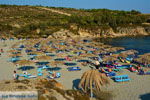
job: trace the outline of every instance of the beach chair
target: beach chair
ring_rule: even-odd
[[[42,68],[38,68],[37,71],[37,72],[41,73],[42,72]]]
[[[130,81],[131,79],[127,76],[129,75],[121,75],[119,76],[114,76],[113,78],[115,82],[121,82]]]
[[[38,76],[34,75],[30,75],[32,76],[29,76],[29,78],[36,78]]]
[[[50,75],[45,76],[50,79],[59,78],[61,77],[61,73],[59,72],[57,72],[55,77],[54,77]],[[54,74],[52,73],[54,72],[50,73],[50,74]]]
[[[42,76],[44,74],[42,73],[38,73],[38,76]]]
[[[29,77],[33,75],[29,74],[25,75],[27,74],[21,74],[18,76],[23,77],[27,79],[31,78]]]
[[[145,75],[150,75],[150,71],[146,72],[145,71]]]
[[[61,77],[61,73],[59,72],[56,73],[56,78],[57,78]]]
[[[50,66],[45,65],[41,68],[46,69],[50,68],[48,67]]]
[[[119,66],[116,66],[116,68],[124,69],[132,67],[132,65],[123,65]]]
[[[124,61],[129,64],[131,63],[131,62],[127,60]]]
[[[111,69],[116,72],[120,72],[122,70],[119,68],[115,69]]]
[[[82,69],[79,67],[68,67],[68,69],[67,67],[68,71],[80,71]]]
[[[106,74],[108,77],[116,76],[116,73],[114,72],[110,72]]]
[[[145,72],[142,70],[140,70],[138,74],[139,75],[150,75],[150,71]]]

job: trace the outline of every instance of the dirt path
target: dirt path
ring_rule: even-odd
[[[40,7],[36,7],[38,8],[49,11],[60,14],[68,16],[71,16],[71,14],[67,13],[57,10],[55,10],[50,8]]]

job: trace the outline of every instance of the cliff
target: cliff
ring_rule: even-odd
[[[77,36],[82,37],[115,37],[130,36],[137,36],[144,35],[142,36],[150,35],[150,26],[145,26],[147,27],[141,26],[136,26],[136,27],[129,26],[127,27],[117,27],[115,30],[110,27],[105,28],[105,29],[100,27],[95,30],[83,28],[76,28],[74,29],[72,28],[71,30],[69,30],[61,29],[60,31],[53,33],[53,35],[52,36],[56,38],[61,37],[73,37]],[[72,30],[73,29],[75,31],[76,31],[77,34],[74,34],[72,31]]]

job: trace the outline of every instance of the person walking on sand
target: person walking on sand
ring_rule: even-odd
[[[17,74],[15,70],[14,71],[14,75],[13,73],[14,80],[18,80],[19,79],[19,75]]]

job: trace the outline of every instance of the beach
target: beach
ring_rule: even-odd
[[[149,100],[150,97],[145,97],[148,99],[142,99],[145,94],[150,94],[150,86],[149,88],[150,80],[150,75],[137,75],[137,73],[131,72],[129,70],[125,69],[123,69],[122,72],[117,72],[117,75],[122,75],[127,74],[131,80],[127,82],[121,82],[119,83],[115,82],[110,78],[109,77],[110,84],[104,87],[103,88],[104,91],[111,91],[113,95],[113,97],[109,100]],[[89,65],[84,66],[80,63],[75,62],[77,61],[75,60],[71,61],[67,61],[70,63],[76,63],[78,64],[75,66],[78,66],[82,69],[79,71],[69,71],[68,72],[67,67],[69,67],[63,64],[59,64],[56,66],[61,68],[61,69],[57,71],[55,71],[61,73],[61,77],[60,78],[56,78],[57,81],[63,85],[65,90],[72,89],[78,89],[78,85],[80,81],[82,74],[86,71],[92,69],[88,66],[91,66]],[[0,81],[11,80],[13,80],[13,71],[17,69],[15,64],[12,63],[8,61],[10,53],[8,53],[8,52],[14,44],[21,41],[22,40],[7,40],[4,42],[0,42],[0,48],[1,48],[5,51],[3,52],[0,58],[0,77]],[[36,75],[37,73],[37,65],[33,64],[35,67],[36,68],[26,71],[29,73],[33,75]],[[22,55],[21,59],[29,59],[25,51],[25,48],[23,48],[21,52]],[[42,78],[46,78],[47,73],[44,69],[43,74]],[[18,75],[19,74],[22,74],[22,70],[17,70]],[[61,57],[54,56],[53,59],[59,58]],[[2,86],[0,86],[0,90],[4,90]],[[85,57],[82,58],[89,60],[89,58]],[[51,54],[57,55],[56,51],[55,53],[53,53]],[[67,54],[71,55],[70,53]],[[83,45],[82,43],[81,47]],[[52,61],[51,59],[50,62]],[[93,61],[95,60],[90,60]],[[31,80],[33,79],[28,79]],[[21,79],[23,79],[22,77]]]

